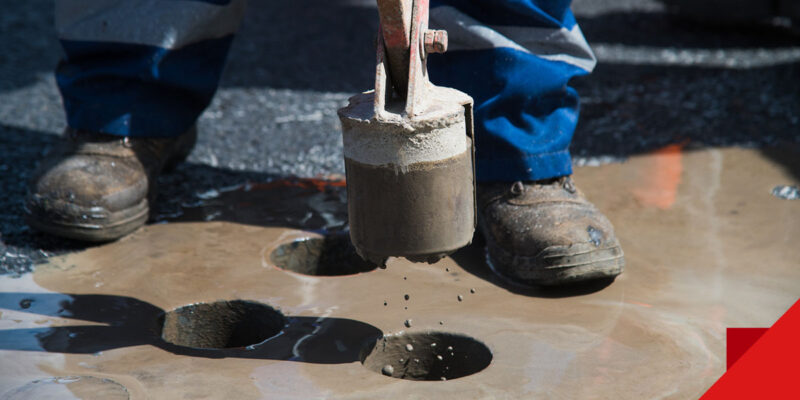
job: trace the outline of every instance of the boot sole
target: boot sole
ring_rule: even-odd
[[[102,223],[98,222],[72,223],[45,218],[25,206],[26,220],[30,227],[38,231],[57,236],[72,239],[89,242],[106,242],[115,240],[131,233],[145,224],[149,216],[149,210],[148,201],[145,199],[138,204],[127,209],[115,212],[106,212],[107,216]],[[88,216],[96,213],[96,211],[82,210],[84,215]]]
[[[514,283],[521,284],[544,286],[560,286],[589,281],[612,279],[619,275],[624,269],[624,254],[618,242],[611,246],[587,250],[588,244],[579,251],[558,253],[545,256],[526,256],[516,255],[495,244],[491,238],[484,233],[487,245],[487,260],[491,269],[497,274]]]

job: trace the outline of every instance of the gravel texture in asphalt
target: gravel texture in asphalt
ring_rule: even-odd
[[[661,3],[648,0],[576,0],[572,5],[583,31],[600,60],[594,74],[572,82],[582,96],[582,115],[572,146],[576,166],[621,161],[628,156],[679,143],[689,148],[732,145],[754,147],[800,142],[800,34],[791,21],[779,19],[735,27],[684,21],[667,12]],[[372,87],[374,57],[373,40],[377,27],[377,13],[371,0],[323,0],[281,1],[253,0],[234,45],[220,90],[200,120],[201,138],[189,161],[159,180],[161,199],[155,210],[156,220],[166,220],[210,191],[249,181],[265,181],[288,176],[337,176],[343,173],[339,124],[336,112],[349,96]],[[61,55],[52,25],[52,1],[34,0],[6,3],[0,19],[0,149],[0,273],[22,274],[54,254],[85,248],[86,244],[58,239],[30,231],[21,218],[26,182],[42,155],[57,142],[65,124],[59,96],[51,72]]]

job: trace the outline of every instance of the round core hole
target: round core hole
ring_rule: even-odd
[[[351,275],[371,271],[377,268],[377,264],[371,263],[364,260],[357,254],[347,234],[328,235],[323,238],[312,238],[297,240],[280,246],[271,253],[271,261],[279,268],[306,275],[319,276],[334,276]]]
[[[180,346],[205,349],[241,348],[260,343],[280,333],[285,325],[285,319],[282,314],[269,306],[251,301],[235,300],[210,303],[201,303],[184,306],[168,312],[163,317],[162,339],[167,342]]]
[[[484,344],[472,338],[463,335],[441,332],[421,332],[417,333],[405,333],[384,336],[366,347],[362,353],[362,364],[369,370],[399,379],[432,381],[451,380],[474,374],[486,368],[492,360],[492,354]]]

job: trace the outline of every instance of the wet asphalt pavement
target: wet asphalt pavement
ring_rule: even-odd
[[[684,144],[687,149],[711,146],[771,146],[800,143],[800,32],[786,20],[748,26],[716,27],[677,20],[657,2],[642,0],[576,0],[572,6],[586,36],[600,60],[593,75],[573,81],[582,97],[582,115],[572,146],[577,166],[620,161],[631,155],[651,151],[672,144]],[[200,119],[201,138],[189,161],[160,179],[161,202],[155,207],[156,220],[168,220],[212,190],[252,181],[261,182],[289,176],[330,176],[344,173],[337,110],[351,94],[371,88],[374,58],[372,39],[377,28],[377,14],[370,0],[308,0],[288,2],[252,0],[217,97]],[[22,218],[22,203],[26,182],[44,152],[55,144],[66,123],[51,72],[61,53],[52,28],[52,2],[33,0],[5,4],[0,17],[0,146],[0,273],[21,274],[53,254],[85,248],[85,244],[50,237],[29,231]]]

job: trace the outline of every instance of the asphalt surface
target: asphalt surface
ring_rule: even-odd
[[[572,5],[583,31],[601,61],[593,74],[572,82],[582,96],[581,120],[571,148],[578,166],[621,161],[627,157],[679,142],[689,149],[710,146],[737,146],[758,147],[800,143],[800,34],[789,20],[774,20],[734,27],[684,21],[669,13],[659,2],[644,0],[576,0]],[[370,0],[323,0],[281,1],[251,0],[244,24],[234,45],[219,93],[199,122],[202,137],[187,163],[159,179],[161,201],[156,207],[155,220],[167,220],[212,190],[251,181],[265,181],[288,176],[327,176],[344,173],[337,110],[350,95],[372,87],[374,55],[372,40],[377,28],[377,14]],[[32,0],[5,4],[0,15],[0,143],[0,273],[22,274],[54,254],[86,248],[85,244],[50,237],[30,231],[21,217],[26,182],[42,155],[55,144],[66,123],[51,72],[61,55],[52,25],[52,1]]]

